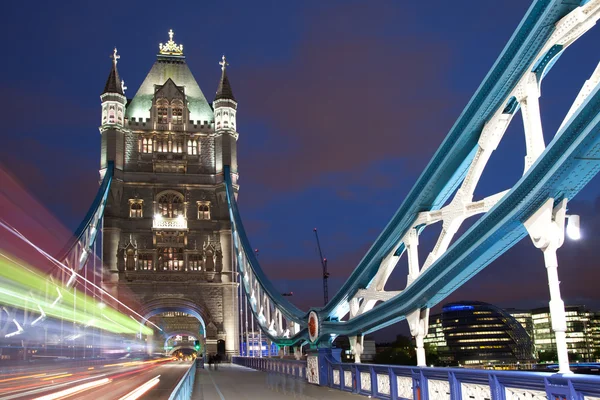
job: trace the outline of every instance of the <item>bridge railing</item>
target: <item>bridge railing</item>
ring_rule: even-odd
[[[196,363],[194,360],[189,368],[186,373],[181,379],[171,394],[168,400],[187,400],[191,399],[194,383],[196,372]]]
[[[540,372],[483,370],[456,368],[417,367],[385,365],[338,363],[330,362],[326,365],[328,369],[328,387],[381,399],[417,399],[421,400],[438,399],[479,399],[500,400],[523,399],[591,399],[600,397],[600,376],[567,374],[563,375]]]
[[[234,356],[231,361],[235,364],[262,371],[279,373],[302,379],[306,379],[306,371],[307,365],[306,361],[271,358],[262,358],[248,357]]]
[[[444,399],[505,400],[528,399],[536,400],[547,399],[565,400],[570,399],[586,400],[600,398],[600,376],[568,374],[563,375],[541,372],[481,370],[473,369],[429,367],[343,363],[328,360],[326,364],[329,387],[378,399],[412,399],[425,400]],[[279,373],[306,380],[306,361],[266,358],[236,357],[232,358],[235,364],[262,371]]]

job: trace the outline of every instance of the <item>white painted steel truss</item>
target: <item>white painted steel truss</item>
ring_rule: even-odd
[[[385,289],[387,281],[404,253],[408,259],[407,289],[426,270],[437,260],[445,254],[462,224],[467,218],[487,213],[509,190],[502,191],[480,200],[474,200],[474,191],[492,154],[496,150],[506,131],[517,109],[515,102],[520,106],[523,120],[526,146],[526,154],[524,162],[524,175],[546,149],[543,134],[539,101],[541,94],[541,82],[550,61],[544,57],[554,58],[595,25],[600,16],[600,0],[593,0],[573,10],[556,24],[556,28],[548,41],[535,58],[533,62],[504,103],[484,125],[478,141],[476,151],[463,181],[452,199],[442,208],[418,213],[410,227],[383,259],[376,274],[366,287],[358,290],[348,302],[340,307],[343,315],[350,319],[369,312],[378,303],[388,301],[402,291]],[[429,308],[414,310],[406,315],[412,335],[416,337],[417,345],[418,366],[426,366],[423,340],[428,330]],[[423,228],[442,222],[442,230],[433,249],[421,265],[418,255],[419,236]],[[600,63],[590,78],[586,81],[563,121],[561,129],[584,102],[600,81]],[[360,362],[362,347],[354,345],[361,342],[361,337],[350,337],[356,361]],[[535,68],[542,65],[541,70]]]

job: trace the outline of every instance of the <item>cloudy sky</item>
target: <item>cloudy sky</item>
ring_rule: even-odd
[[[1,30],[4,41],[4,60],[0,65],[0,108],[2,112],[0,163],[71,232],[82,219],[98,188],[100,95],[110,68],[112,47],[116,46],[120,52],[119,71],[132,97],[154,61],[159,42],[166,42],[169,28],[175,31],[175,41],[183,44],[189,66],[207,97],[211,99],[218,84],[220,55],[225,54],[230,62],[228,72],[239,107],[240,208],[253,246],[260,250],[260,262],[282,292],[294,291],[293,301],[302,308],[322,305],[321,271],[312,228],[318,228],[331,273],[330,294],[338,289],[394,213],[503,48],[531,3],[523,0],[450,2],[437,0],[427,2],[330,0],[294,2],[271,1],[199,2],[97,2],[55,1],[23,6],[12,1],[5,9]],[[506,307],[534,307],[546,305],[549,297],[542,254],[526,239],[450,296],[448,300],[479,300]],[[566,243],[559,253],[563,295],[567,304],[584,304],[600,310],[599,290],[600,180],[596,177],[570,205],[571,212],[581,214],[584,240]],[[546,142],[551,140],[575,96],[598,62],[599,27],[593,29],[566,51],[544,82],[541,103]],[[479,198],[508,188],[521,176],[525,151],[521,118],[516,117],[490,163],[475,194]],[[392,277],[387,289],[402,289],[407,267],[399,267]],[[421,242],[422,260],[432,247],[437,228],[430,228]]]

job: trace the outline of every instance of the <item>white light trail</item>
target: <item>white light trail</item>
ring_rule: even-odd
[[[111,379],[105,378],[100,380],[99,380],[80,385],[58,392],[54,393],[44,396],[33,399],[36,400],[55,400],[65,396],[70,396],[74,394],[79,393],[92,388],[104,385],[110,382]]]
[[[143,395],[153,387],[159,383],[160,379],[159,380],[160,374],[137,388],[128,394],[120,398],[119,400],[135,400],[139,398]]]

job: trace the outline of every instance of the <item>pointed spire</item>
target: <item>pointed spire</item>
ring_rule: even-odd
[[[117,62],[120,57],[121,56],[117,54],[117,50],[115,46],[112,56],[109,57],[113,59],[113,65],[111,71],[107,80],[105,86],[104,90],[102,94],[109,93],[116,93],[124,95],[123,86],[119,77],[117,69]]]
[[[229,80],[226,73],[226,67],[230,64],[228,64],[224,55],[223,54],[222,61],[218,63],[221,65],[222,73],[217,92],[216,93],[215,100],[223,99],[227,99],[235,101],[235,98],[233,94]]]

